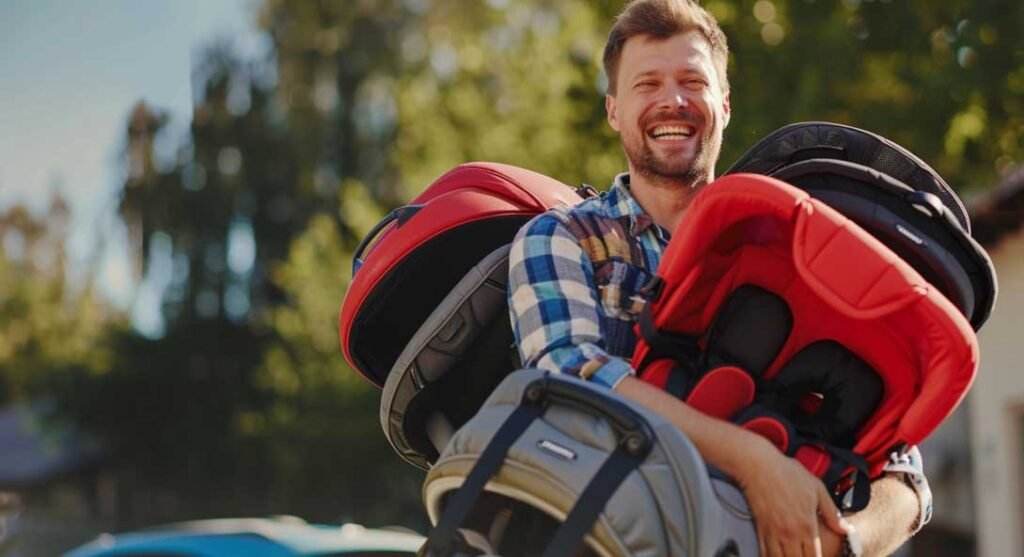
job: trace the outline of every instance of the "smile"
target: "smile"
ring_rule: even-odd
[[[695,126],[683,125],[663,125],[655,128],[649,132],[650,136],[656,139],[672,139],[679,140],[691,137],[695,134],[696,130]]]

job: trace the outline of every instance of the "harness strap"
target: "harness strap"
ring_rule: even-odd
[[[463,522],[482,493],[486,484],[498,470],[512,445],[543,411],[541,405],[524,403],[519,405],[497,431],[463,484],[456,492],[451,502],[442,515],[436,527],[432,530],[424,547],[428,556],[439,556],[450,555],[453,549],[456,532]]]
[[[849,467],[854,467],[853,485],[847,490],[843,491],[844,495],[841,500],[836,498],[837,493],[833,492],[834,498],[839,506],[845,510],[855,512],[862,510],[867,506],[870,498],[870,481],[868,465],[866,459],[852,451],[841,447],[826,444],[824,448],[833,456],[833,460],[822,479],[831,490],[839,489]]]
[[[574,189],[575,193],[580,197],[585,200],[599,195],[599,192],[591,185],[584,183],[578,187]]]
[[[644,461],[654,444],[653,434],[641,419],[627,407],[610,400],[603,404],[596,400],[582,398],[578,388],[567,383],[557,387],[546,383],[528,386],[519,405],[499,428],[482,453],[463,484],[457,491],[424,545],[424,555],[431,557],[451,556],[455,550],[458,530],[483,492],[487,483],[501,467],[512,445],[545,410],[547,397],[552,396],[568,404],[581,404],[605,415],[620,436],[615,449],[583,490],[563,524],[558,528],[544,553],[545,557],[568,555],[580,544],[598,516],[624,479]]]
[[[664,389],[666,391],[678,399],[684,400],[691,391],[693,380],[692,366],[688,366],[684,363],[678,361],[669,371]]]
[[[694,377],[697,372],[695,366],[701,354],[697,336],[662,332],[654,325],[649,303],[641,311],[637,321],[641,336],[651,349],[640,367],[641,372],[646,365],[659,358],[668,357],[677,360],[687,373]]]
[[[559,557],[573,554],[591,528],[608,501],[628,475],[642,463],[644,455],[635,455],[626,450],[625,443],[620,443],[616,449],[605,461],[599,470],[583,490],[569,514],[545,549],[542,557]]]
[[[802,464],[821,479],[828,489],[835,503],[844,510],[856,512],[866,507],[870,497],[870,477],[866,459],[849,449],[825,442],[798,430],[787,418],[755,402],[733,417],[733,422],[740,426],[753,431],[784,445],[779,447],[788,456],[796,458],[802,449],[816,449],[828,456],[828,465],[823,471],[815,473],[810,467],[809,463],[801,460]],[[849,489],[843,489],[850,468],[854,469],[853,481]]]

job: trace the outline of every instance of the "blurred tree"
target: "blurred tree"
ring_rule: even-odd
[[[349,371],[338,353],[335,326],[353,234],[341,234],[352,226],[365,233],[378,207],[358,180],[346,178],[346,188],[330,183],[338,173],[328,157],[305,157],[310,142],[296,133],[267,64],[239,62],[225,47],[209,50],[194,73],[199,92],[190,133],[170,162],[157,148],[168,117],[140,103],[134,109],[127,126],[125,163],[128,171],[119,208],[138,255],[135,272],[143,280],[164,284],[161,306],[162,329],[146,336],[136,332],[115,332],[107,340],[118,358],[102,376],[80,372],[66,375],[54,388],[63,394],[65,412],[100,433],[119,457],[123,527],[187,517],[291,512],[323,521],[346,515],[363,520],[423,523],[416,499],[417,474],[392,457],[377,427],[376,391]],[[342,195],[350,201],[339,211]]]
[[[318,203],[298,188],[298,167],[293,143],[281,118],[271,89],[263,83],[260,65],[241,63],[223,47],[212,48],[195,71],[200,88],[190,133],[168,170],[157,169],[153,144],[166,121],[166,116],[142,104],[136,106],[129,121],[126,154],[127,174],[120,209],[137,252],[143,255],[136,265],[137,272],[155,261],[150,249],[159,247],[173,268],[161,308],[168,330],[204,319],[226,319],[237,324],[244,323],[252,312],[281,301],[281,294],[267,280],[270,262],[285,257],[291,237],[301,230]]]
[[[1017,32],[1024,21],[1024,4],[1010,0],[927,2],[778,0],[706,1],[704,5],[720,19],[730,39],[733,120],[727,133],[721,168],[725,168],[755,141],[781,125],[803,120],[829,120],[865,128],[890,138],[908,148],[931,165],[956,189],[982,188],[997,184],[999,175],[1014,162],[1024,161],[1024,36]]]
[[[601,53],[609,24],[618,7],[609,2],[516,0],[505,2],[438,2],[425,14],[421,24],[407,31],[401,42],[401,57],[407,68],[394,85],[397,107],[397,117],[393,159],[401,174],[405,198],[412,196],[453,165],[470,160],[494,160],[531,168],[573,184],[587,182],[603,186],[626,165],[615,136],[605,123]]]
[[[79,285],[77,290],[68,287],[65,248],[69,213],[64,200],[55,195],[46,214],[36,218],[22,206],[13,206],[0,215],[0,405],[14,401],[24,401],[34,395],[44,394],[53,372],[69,366],[88,366],[98,370],[111,360],[112,355],[97,345],[112,318],[95,297],[90,284]]]
[[[990,0],[982,5],[960,1],[941,3],[869,1],[820,2],[815,0],[708,0],[703,3],[719,19],[730,40],[733,118],[728,129],[720,166],[722,170],[759,139],[778,127],[801,120],[829,120],[866,128],[903,144],[934,166],[956,188],[984,187],[997,182],[999,173],[1016,161],[1024,160],[1024,95],[1020,68],[1024,66],[1024,37],[1012,31],[1024,21],[1024,5],[1007,0]],[[455,163],[476,159],[497,160],[527,166],[571,183],[586,181],[603,187],[626,166],[615,139],[605,122],[600,54],[608,28],[624,2],[549,2],[541,0],[506,0],[487,2],[412,2],[423,9],[422,22],[403,34],[399,47],[405,69],[392,86],[397,115],[393,157],[406,200]]]
[[[256,388],[274,401],[267,411],[251,412],[238,417],[244,434],[265,437],[268,450],[280,470],[287,472],[288,483],[283,486],[308,506],[345,511],[359,520],[374,522],[395,521],[420,527],[426,526],[418,499],[423,476],[396,457],[382,435],[379,423],[379,394],[347,366],[338,351],[337,314],[351,268],[352,248],[346,246],[334,219],[322,214],[311,219],[308,229],[293,242],[289,260],[275,267],[272,279],[288,294],[291,303],[277,307],[270,316],[275,335],[256,376]],[[359,199],[349,195],[344,198],[348,210],[360,207],[366,216],[379,212],[366,197]]]
[[[403,34],[419,25],[422,2],[383,0],[338,3],[301,0],[268,0],[261,6],[259,22],[272,39],[276,53],[277,99],[289,124],[301,169],[296,186],[302,193],[320,200],[320,208],[337,217],[336,209],[344,187],[372,183],[374,196],[393,205],[404,200],[394,196],[395,178],[388,154],[395,135],[394,99],[391,85],[403,69],[399,51]],[[342,231],[352,239],[346,222],[338,218]]]

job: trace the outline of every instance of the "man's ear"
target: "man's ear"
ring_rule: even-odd
[[[616,109],[616,103],[614,95],[610,94],[606,94],[605,103],[608,123],[610,124],[611,128],[617,132],[620,132]]]
[[[724,119],[723,128],[727,127],[730,120],[731,116],[730,92],[726,92],[724,96],[723,103],[723,109]]]

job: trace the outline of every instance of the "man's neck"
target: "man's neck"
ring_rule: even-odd
[[[650,215],[656,224],[674,233],[693,198],[704,184],[709,183],[714,177],[709,177],[692,184],[685,184],[675,180],[646,177],[636,173],[630,173],[630,192],[639,205]]]

